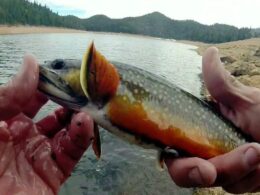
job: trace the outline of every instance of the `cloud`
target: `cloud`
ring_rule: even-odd
[[[81,18],[85,18],[89,15],[87,15],[87,10],[85,9],[86,5],[86,2],[81,0],[72,0],[74,1],[66,0],[29,0],[33,2],[35,1],[41,4],[41,5],[45,5],[49,7],[52,11],[56,12],[61,15],[74,15]]]
[[[86,17],[86,10],[83,9],[73,8],[68,7],[64,6],[57,5],[53,5],[49,7],[51,8],[50,9],[59,14],[64,16],[67,15],[72,15],[82,18]]]

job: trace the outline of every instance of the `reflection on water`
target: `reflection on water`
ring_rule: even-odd
[[[57,58],[73,58],[80,59],[90,42],[94,41],[98,50],[99,50],[109,59],[126,63],[143,68],[165,78],[179,86],[196,95],[199,95],[201,84],[198,75],[201,71],[200,64],[202,58],[192,51],[195,47],[181,44],[174,41],[135,36],[123,35],[117,35],[97,33],[83,33],[81,34],[45,34],[0,36],[0,83],[5,83],[17,70],[22,62],[23,56],[27,53],[31,53],[35,55],[40,63]],[[102,149],[102,156],[98,163],[92,151],[88,151],[77,166],[71,177],[64,185],[60,193],[61,195],[72,194],[156,194],[162,193],[165,194],[191,194],[190,190],[178,188],[171,180],[166,171],[161,172],[156,169],[156,152],[130,145],[122,141],[103,130],[101,131]],[[36,117],[35,120],[38,120],[51,110],[55,109],[57,105],[53,103],[48,103]]]

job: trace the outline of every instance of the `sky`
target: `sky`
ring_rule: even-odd
[[[104,14],[111,18],[120,18],[132,16],[139,16],[156,11],[158,11],[173,19],[180,20],[192,19],[201,23],[206,24],[222,23],[232,25],[239,27],[249,27],[256,28],[260,27],[260,0],[29,0],[31,1],[35,1],[47,6],[61,15],[74,15],[82,18],[86,18],[98,14]]]

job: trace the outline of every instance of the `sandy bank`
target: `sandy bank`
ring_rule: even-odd
[[[206,44],[198,42],[185,41],[181,41],[182,43],[191,44],[199,47],[197,50],[201,56],[207,47],[213,46],[217,47],[219,50],[222,62],[225,64],[225,68],[231,72],[231,74],[235,76],[238,80],[247,85],[248,85],[260,88],[260,38],[253,38],[255,39],[250,39],[239,41],[225,43],[219,44]]]
[[[70,29],[66,28],[51,27],[37,26],[14,26],[0,25],[0,35],[11,34],[25,34],[42,33],[79,33],[86,32],[86,31]]]

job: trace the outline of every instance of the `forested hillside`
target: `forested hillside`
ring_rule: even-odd
[[[52,12],[48,7],[40,5],[36,3],[32,3],[25,0],[0,0],[0,24],[12,24],[10,25],[18,24],[39,25],[63,27],[87,30],[93,31],[114,32],[137,34],[146,35],[163,38],[199,41],[211,43],[216,43],[232,41],[245,39],[260,35],[259,29],[255,29],[243,28],[239,29],[233,26],[226,25],[222,24],[206,25],[190,20],[181,21],[177,20],[173,20],[158,12],[153,13],[138,17],[131,17],[120,19],[112,19],[103,15],[98,15],[85,19],[81,19],[74,16],[60,16],[56,13]]]
[[[245,28],[239,29],[233,26],[226,25],[220,24],[211,25],[211,26],[201,24],[197,22],[191,20],[187,20],[183,21],[173,20],[158,12],[154,12],[140,17],[132,17],[121,19],[111,19],[103,15],[94,16],[88,19],[84,20],[84,25],[85,29],[96,31],[122,32],[127,33],[139,34],[152,36],[157,37],[189,40],[207,42],[212,43],[216,43],[232,41],[250,38],[252,35],[251,29]]]
[[[258,29],[252,29],[253,35],[253,36],[258,37],[260,37],[260,28],[256,28]]]
[[[36,3],[32,3],[27,1],[28,0],[0,0],[0,24],[9,24],[14,25],[18,24],[31,25],[39,25],[50,26],[65,27],[79,29],[83,29],[82,22],[82,20],[74,16],[60,16],[56,13],[52,12],[48,7],[40,5]]]

